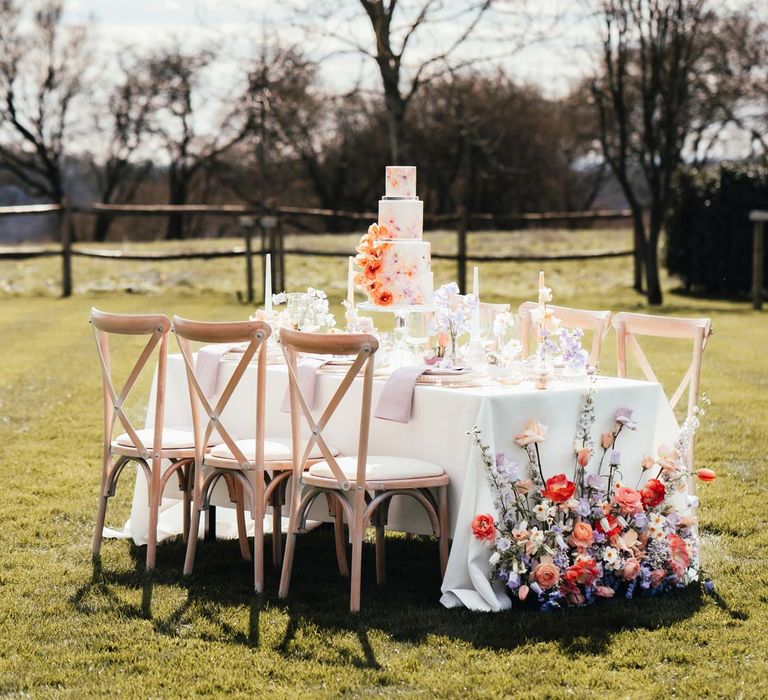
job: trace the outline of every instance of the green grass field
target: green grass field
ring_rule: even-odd
[[[767,322],[744,303],[692,299],[669,291],[662,313],[712,316],[715,334],[705,356],[703,386],[713,400],[697,444],[698,463],[717,470],[718,481],[700,487],[704,566],[718,586],[713,596],[694,588],[661,598],[611,602],[547,615],[517,610],[495,616],[440,608],[436,542],[392,537],[388,543],[388,585],[375,587],[372,546],[365,551],[362,614],[354,618],[347,613],[348,589],[336,570],[331,537],[324,529],[299,539],[291,599],[276,599],[278,573],[268,566],[265,595],[253,595],[251,566],[241,561],[236,542],[201,543],[194,577],[182,578],[183,545],[175,540],[158,548],[158,571],[150,578],[143,573],[144,551],[124,541],[105,541],[101,568],[93,570],[89,547],[96,507],[101,429],[100,383],[87,317],[91,304],[113,311],[160,311],[204,319],[242,319],[251,312],[233,297],[242,286],[241,262],[150,265],[75,261],[75,281],[80,293],[68,300],[55,299],[56,262],[0,265],[0,462],[4,479],[0,507],[0,690],[2,697],[189,697],[203,695],[286,697],[630,697],[768,697],[768,403]],[[644,309],[643,300],[629,289],[628,259],[547,265],[557,303],[618,310]],[[484,295],[518,304],[531,294],[537,265],[494,265],[480,268]],[[288,259],[288,278],[295,290],[309,284],[325,288],[337,303],[343,293],[344,259]],[[110,508],[108,523],[120,525],[128,512],[134,475],[127,473]],[[655,345],[649,353],[667,378],[686,363],[669,345]],[[528,243],[550,250],[573,243],[573,234],[550,233]],[[451,279],[451,265],[436,265],[438,283]],[[614,367],[612,340],[609,336],[603,372]],[[152,294],[127,294],[118,290],[128,286],[137,291],[167,287]],[[118,354],[117,370],[127,367],[128,352]],[[596,244],[596,236],[585,235],[579,245]],[[131,410],[141,418],[141,400]],[[500,245],[491,236],[482,246]]]

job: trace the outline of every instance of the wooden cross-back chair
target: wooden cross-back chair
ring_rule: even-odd
[[[108,500],[115,492],[117,482],[126,465],[136,463],[144,472],[148,491],[149,521],[146,569],[153,570],[155,563],[159,509],[163,491],[168,480],[175,472],[184,498],[184,538],[188,537],[191,478],[194,461],[194,438],[191,432],[164,429],[164,410],[168,337],[171,324],[167,316],[159,314],[139,315],[111,314],[92,308],[89,320],[95,336],[102,377],[104,434],[100,496],[92,549],[94,557],[99,556]],[[157,355],[156,378],[156,390],[153,429],[135,429],[124,409],[125,402],[142,371],[154,355]],[[110,335],[146,337],[146,343],[119,391],[113,381],[109,339]],[[125,432],[115,438],[114,434],[118,420]],[[170,460],[170,465],[163,469],[163,460]]]
[[[354,613],[360,609],[362,550],[366,526],[373,524],[376,530],[376,561],[377,583],[382,584],[385,578],[384,557],[384,533],[390,499],[395,495],[412,497],[424,507],[430,519],[435,537],[439,538],[440,566],[444,575],[448,552],[448,515],[447,492],[449,479],[441,467],[421,460],[393,457],[372,457],[368,453],[374,361],[379,342],[368,334],[317,334],[281,329],[280,336],[288,367],[294,464],[291,486],[291,514],[280,585],[280,597],[287,597],[292,572],[296,535],[305,529],[308,510],[317,497],[323,495],[336,502],[336,548],[341,570],[346,571],[346,552],[340,524],[344,515],[349,526],[352,547],[350,608]],[[297,373],[297,357],[299,353],[326,356],[349,356],[353,361],[327,405],[316,419],[302,392]],[[359,417],[359,429],[356,454],[336,457],[322,434],[361,371],[362,387]],[[312,450],[316,444],[325,459],[305,470]],[[302,423],[307,425],[310,437],[307,442],[302,441]],[[350,418],[347,422],[351,430],[355,422]],[[439,492],[436,500],[432,488]]]
[[[607,310],[588,310],[557,306],[548,303],[547,307],[552,310],[563,326],[567,328],[580,328],[593,332],[593,339],[588,362],[592,366],[596,366],[599,361],[603,342],[611,326],[611,312]],[[531,344],[535,337],[535,331],[531,311],[538,306],[536,302],[529,301],[520,305],[519,310],[521,321],[521,340],[523,357],[529,356]]]
[[[638,341],[636,336],[675,339],[687,339],[692,341],[692,359],[681,381],[669,400],[670,407],[674,410],[688,387],[687,417],[691,416],[699,400],[700,392],[700,381],[703,353],[712,332],[711,320],[707,318],[686,318],[664,317],[625,312],[615,314],[612,324],[616,331],[617,347],[617,368],[619,377],[627,377],[627,345],[646,378],[651,381],[660,383]],[[692,442],[688,451],[688,469],[692,470],[694,463]],[[692,486],[694,481],[691,477],[689,482]]]
[[[174,316],[173,327],[184,360],[188,381],[195,442],[195,473],[191,523],[183,574],[188,575],[193,571],[201,511],[208,510],[213,489],[221,478],[225,480],[237,504],[237,519],[241,553],[245,559],[251,558],[245,529],[244,510],[244,493],[254,525],[254,587],[259,592],[263,591],[264,569],[263,525],[265,512],[266,489],[264,467],[265,419],[266,342],[271,333],[270,327],[261,321],[245,322],[198,322]],[[191,346],[192,342],[215,343],[248,343],[227,383],[215,401],[205,394],[199,381]],[[223,414],[253,357],[257,357],[257,385],[255,395],[255,438],[247,448],[244,441],[237,440],[221,419]],[[213,434],[221,444],[208,452],[207,447]]]

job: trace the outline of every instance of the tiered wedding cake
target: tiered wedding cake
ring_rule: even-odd
[[[367,234],[363,235],[358,245],[356,262],[362,271],[354,277],[356,285],[368,294],[371,303],[381,307],[423,305],[431,302],[433,289],[433,275],[431,271],[431,244],[422,240],[423,222],[423,204],[416,195],[416,168],[412,166],[387,166],[386,171],[386,184],[385,197],[379,201],[378,223],[370,226]]]

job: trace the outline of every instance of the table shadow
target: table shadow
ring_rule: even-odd
[[[706,594],[697,586],[654,597],[600,601],[593,606],[543,613],[519,606],[502,613],[478,613],[461,609],[447,610],[438,603],[440,582],[436,541],[428,538],[387,537],[387,584],[376,586],[373,545],[364,547],[362,599],[362,613],[354,615],[349,612],[349,583],[337,570],[331,529],[324,527],[298,538],[290,595],[285,601],[277,598],[280,571],[271,566],[271,541],[267,537],[265,593],[253,592],[253,563],[241,560],[237,541],[199,542],[194,574],[182,577],[185,546],[177,539],[158,547],[157,568],[150,576],[143,571],[145,548],[132,547],[133,567],[124,571],[106,571],[95,563],[93,577],[72,596],[72,605],[83,614],[92,613],[91,592],[101,596],[100,606],[113,605],[116,614],[151,619],[157,633],[177,637],[198,627],[198,637],[257,648],[261,645],[260,617],[268,607],[287,614],[286,628],[275,648],[278,653],[289,659],[314,658],[314,648],[305,646],[300,638],[303,628],[323,631],[327,640],[320,663],[374,669],[380,668],[369,633],[379,631],[396,641],[417,645],[435,637],[461,640],[477,648],[505,652],[530,643],[554,643],[568,657],[607,654],[614,635],[631,630],[652,630],[671,625],[691,617],[703,606]],[[151,615],[152,589],[159,584],[185,588],[185,600],[164,616]],[[714,594],[714,603],[737,623],[747,618],[744,612],[731,609],[723,598]],[[125,603],[119,594],[119,588],[142,589],[142,605]],[[231,624],[231,609],[248,609],[247,629]],[[349,635],[356,635],[360,648],[349,651]]]

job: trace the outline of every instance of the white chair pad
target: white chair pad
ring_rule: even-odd
[[[265,440],[265,462],[274,461],[286,462],[292,459],[291,439],[276,438]],[[256,439],[246,439],[235,441],[238,447],[249,461],[255,460],[256,452]],[[226,444],[222,443],[211,450],[210,455],[214,457],[229,459],[234,459],[232,452]],[[310,459],[318,459],[323,456],[318,447],[315,443],[310,454]],[[340,452],[330,444],[329,449],[334,456]]]
[[[373,456],[369,455],[367,459],[366,479],[371,481],[384,480],[396,480],[435,477],[443,475],[444,471],[440,466],[426,461],[410,458],[386,456]],[[355,480],[357,472],[357,457],[347,456],[337,460],[342,471],[347,479]],[[312,476],[328,478],[336,478],[326,460],[311,466],[308,473]]]
[[[194,435],[192,431],[179,430],[175,429],[163,429],[162,438],[162,449],[170,450],[177,449],[194,449]],[[139,429],[136,433],[141,441],[147,449],[151,449],[154,443],[154,429]],[[135,446],[127,432],[123,433],[116,438],[114,442],[119,446],[134,448]]]

